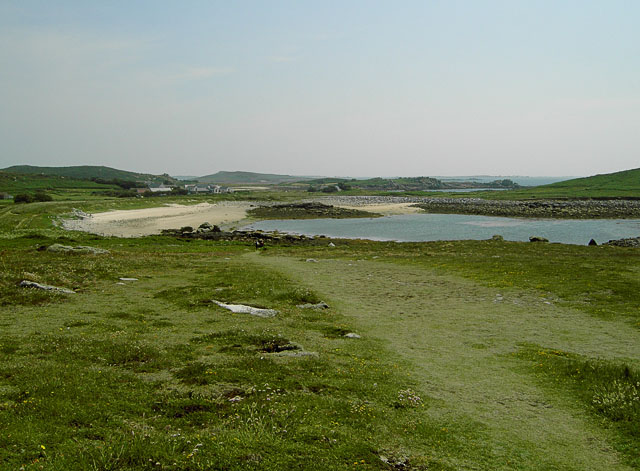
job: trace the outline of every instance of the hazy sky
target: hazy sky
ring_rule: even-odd
[[[178,175],[205,175],[223,169],[306,175],[588,175],[640,167],[640,1],[603,0],[333,1],[174,1],[0,0],[0,167],[18,164],[47,165],[104,165],[130,170]]]

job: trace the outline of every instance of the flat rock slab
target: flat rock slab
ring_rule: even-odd
[[[303,309],[312,309],[316,310],[329,309],[329,305],[324,302],[318,302],[320,303],[313,304],[309,303],[301,304],[297,305],[296,307]]]
[[[60,253],[87,254],[93,255],[106,254],[110,254],[109,250],[88,246],[68,246],[60,244],[53,244],[45,249],[49,252]]]
[[[122,281],[140,281],[136,278],[124,277],[120,277],[119,280]]]
[[[288,350],[290,351],[284,351],[272,354],[275,356],[288,357],[319,357],[319,354],[317,352],[303,351],[292,351]]]
[[[22,280],[19,284],[20,287],[27,288],[32,288],[49,291],[62,293],[67,294],[76,294],[75,291],[65,288],[58,287],[50,285],[46,285],[26,280]]]
[[[266,309],[253,307],[245,305],[237,304],[229,304],[221,302],[216,300],[212,300],[212,302],[219,306],[223,308],[231,311],[235,313],[243,313],[265,318],[273,317],[278,314],[279,311],[272,309]]]

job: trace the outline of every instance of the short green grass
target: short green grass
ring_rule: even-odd
[[[0,282],[5,308],[0,319],[4,329],[0,339],[0,461],[6,469],[264,469],[303,468],[344,469],[354,467],[380,469],[380,454],[430,469],[451,469],[445,462],[411,449],[412,437],[397,436],[408,424],[423,434],[437,433],[439,423],[426,421],[420,412],[429,402],[425,395],[416,406],[399,394],[414,387],[395,358],[374,340],[350,339],[335,334],[350,330],[348,318],[336,311],[320,312],[297,309],[297,304],[319,300],[315,292],[240,256],[250,249],[245,245],[192,243],[185,254],[183,246],[166,239],[120,247],[113,241],[92,240],[93,244],[111,248],[112,254],[95,256],[66,256],[37,251],[33,243],[49,243],[54,240],[23,238],[4,241],[4,277]],[[210,304],[213,298],[278,308],[282,314],[270,320],[230,313]],[[24,277],[76,289],[79,294],[65,296],[16,287],[16,281]],[[138,277],[140,281],[117,285],[120,276]]]
[[[559,390],[576,398],[583,403],[583,407],[601,422],[604,427],[611,428],[618,432],[615,446],[630,458],[630,463],[636,468],[640,468],[640,375],[637,369],[621,361],[612,361],[590,358],[554,349],[548,349],[533,345],[527,345],[517,354],[529,362],[535,376],[550,390]]]

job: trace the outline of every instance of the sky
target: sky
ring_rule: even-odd
[[[637,0],[558,0],[248,1],[133,1],[0,0],[0,167],[23,164],[48,166],[101,165],[139,172],[202,176],[224,170],[326,176],[413,176],[480,175],[585,176],[640,167],[640,4]]]

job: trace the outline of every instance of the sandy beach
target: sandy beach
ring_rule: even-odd
[[[185,205],[171,204],[159,207],[131,210],[118,210],[92,214],[88,217],[77,219],[67,219],[62,222],[64,228],[71,230],[77,230],[106,236],[127,237],[134,237],[157,234],[164,229],[174,229],[186,226],[197,227],[204,222],[225,227],[239,222],[246,218],[246,212],[253,203],[247,202],[223,202],[212,204],[204,202],[196,205]]]
[[[196,227],[205,222],[227,229],[234,225],[240,227],[247,218],[247,210],[258,203],[246,201],[212,203],[205,202],[194,205],[167,204],[159,207],[130,210],[116,210],[92,214],[87,217],[62,220],[63,227],[69,230],[78,230],[105,236],[128,237],[135,237],[158,234],[165,229],[176,229],[186,226]],[[323,198],[315,200],[323,203],[345,208],[356,209],[387,215],[408,214],[420,212],[420,208],[410,207],[414,202],[402,201],[394,201],[389,198],[353,197],[342,197],[338,198]]]

